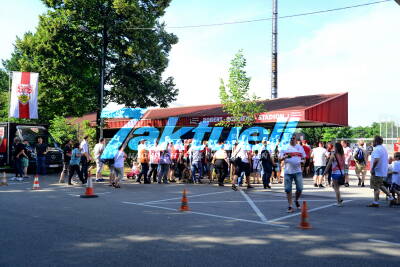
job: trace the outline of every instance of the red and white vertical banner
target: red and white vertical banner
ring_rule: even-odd
[[[38,80],[39,74],[31,72],[13,72],[12,81],[11,99],[9,116],[15,118],[38,119]]]

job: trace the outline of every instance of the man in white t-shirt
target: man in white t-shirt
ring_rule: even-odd
[[[349,174],[348,176],[349,171],[349,167],[352,156],[352,149],[348,146],[348,142],[343,140],[342,142],[341,140],[341,144],[343,148],[345,159],[344,173],[345,177],[345,187],[349,187]]]
[[[100,138],[99,141],[100,142],[96,144],[94,148],[94,156],[96,163],[96,180],[97,182],[101,182],[105,180],[103,178],[102,180],[102,175],[103,163],[100,159],[105,147],[104,146],[104,142],[105,144],[104,138]]]
[[[314,187],[317,187],[324,188],[323,184],[323,174],[325,170],[327,161],[327,151],[324,147],[324,146],[323,142],[318,142],[318,147],[313,149],[311,155],[312,160],[313,158],[314,168],[314,178],[313,176],[314,183]]]
[[[378,203],[380,191],[381,190],[388,196],[389,200],[393,200],[393,198],[387,189],[383,184],[383,182],[387,175],[388,169],[388,154],[386,149],[383,145],[383,138],[380,136],[375,136],[373,143],[374,148],[371,157],[371,169],[370,171],[371,175],[370,186],[374,191],[374,201],[367,207],[379,207],[379,201]]]
[[[296,143],[296,137],[297,136],[293,135],[290,140],[290,144],[285,148],[280,151],[279,158],[284,161],[284,167],[285,165],[284,174],[284,185],[287,196],[289,206],[287,212],[291,213],[295,211],[292,207],[292,184],[294,180],[296,187],[296,194],[295,203],[298,210],[300,207],[299,199],[301,195],[303,188],[303,179],[302,172],[301,163],[305,160],[306,156],[305,152],[302,146]]]

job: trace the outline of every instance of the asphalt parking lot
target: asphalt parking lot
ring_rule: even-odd
[[[78,196],[85,192],[85,188],[79,185],[69,186],[58,184],[55,174],[40,178],[40,191],[31,190],[33,179],[22,182],[9,182],[8,186],[0,187],[0,209],[2,230],[0,234],[2,251],[0,259],[0,266],[68,266],[81,264],[103,266],[107,265],[122,266],[132,265],[145,266],[264,266],[270,264],[278,266],[298,265],[318,266],[325,265],[332,266],[341,264],[345,266],[397,266],[400,259],[400,207],[389,208],[382,195],[381,208],[366,208],[372,197],[372,189],[356,187],[353,179],[351,188],[342,188],[345,207],[336,207],[332,188],[320,189],[312,187],[311,181],[307,178],[302,200],[307,201],[310,223],[313,229],[305,230],[299,229],[300,213],[286,214],[287,204],[282,185],[274,184],[272,190],[263,190],[261,184],[252,189],[235,192],[229,186],[173,184],[137,184],[130,181],[123,182],[120,189],[111,188],[105,183],[94,183],[94,192],[100,197],[91,199],[83,199]],[[190,212],[179,212],[183,189],[186,189]]]

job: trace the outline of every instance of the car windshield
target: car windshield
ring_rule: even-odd
[[[53,146],[57,147],[56,143],[47,130],[43,127],[35,126],[37,127],[29,126],[17,126],[17,128],[21,136],[24,141],[28,141],[31,146],[32,146],[37,143],[37,139],[38,137],[42,137],[43,138],[43,142],[49,145],[49,146]]]

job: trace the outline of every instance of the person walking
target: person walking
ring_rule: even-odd
[[[366,150],[364,148],[364,141],[360,140],[359,142],[358,140],[358,146],[355,150],[353,154],[353,157],[356,165],[355,168],[355,172],[358,179],[358,186],[365,187],[364,183],[365,181],[366,171],[366,167],[368,160],[368,154]]]
[[[314,183],[314,187],[324,188],[323,183],[324,174],[326,166],[327,156],[327,151],[324,147],[324,146],[323,142],[318,142],[318,147],[313,149],[311,153],[311,157],[313,161],[314,165],[314,178],[313,176]]]
[[[148,173],[148,179],[150,183],[152,179],[155,184],[157,181],[157,172],[160,156],[160,152],[158,148],[158,142],[159,141],[155,140],[153,146],[150,148],[149,153],[149,157],[150,169]]]
[[[81,158],[81,164],[82,166],[81,171],[85,181],[88,179],[88,166],[90,161],[92,160],[89,151],[88,137],[86,134],[83,139],[80,145],[81,153],[82,153]]]
[[[228,161],[228,157],[227,153],[224,148],[223,142],[219,142],[218,145],[218,149],[214,154],[212,161],[214,165],[215,170],[217,177],[219,186],[224,186],[224,180],[227,175],[228,171],[228,166],[229,162]]]
[[[387,175],[388,169],[388,154],[386,149],[383,145],[383,138],[380,136],[375,136],[373,143],[374,148],[371,155],[371,165],[370,174],[371,172],[370,186],[374,191],[374,201],[367,207],[379,207],[379,196],[381,189],[385,193],[390,201],[394,199],[383,183]]]
[[[201,183],[201,180],[203,176],[203,169],[202,160],[204,155],[203,150],[203,146],[198,144],[198,141],[194,140],[189,150],[189,156],[191,164],[191,179],[193,183]],[[199,175],[198,178],[196,178],[196,173],[200,174]]]
[[[36,174],[46,175],[46,155],[48,151],[48,145],[43,142],[43,138],[39,136],[37,139],[37,144],[35,145],[36,159]]]
[[[68,177],[69,171],[70,162],[72,153],[73,144],[72,140],[69,140],[65,145],[63,149],[63,153],[64,157],[63,162],[63,168],[61,174],[60,173],[59,183],[65,183],[65,178]]]
[[[287,197],[288,203],[288,207],[287,212],[291,213],[295,211],[292,207],[292,183],[295,182],[296,186],[295,204],[298,209],[300,208],[299,200],[303,190],[303,180],[301,164],[304,160],[306,156],[303,148],[300,144],[296,144],[296,137],[297,136],[293,135],[290,140],[290,144],[286,148],[282,149],[279,155],[280,159],[284,162],[284,186]]]
[[[103,182],[104,180],[102,177],[102,172],[104,164],[102,160],[101,161],[101,156],[104,150],[105,146],[105,140],[104,138],[100,138],[98,143],[95,145],[94,150],[94,157],[96,164],[96,182]]]
[[[123,179],[124,175],[124,163],[127,156],[126,155],[124,151],[124,147],[121,147],[121,148],[116,154],[114,158],[114,172],[115,174],[114,179],[112,183],[112,186],[116,188],[120,188],[119,180],[120,181]]]
[[[168,172],[170,167],[171,161],[171,157],[166,147],[164,150],[160,151],[160,157],[158,167],[158,184],[161,184],[161,180],[162,182],[163,180],[164,184],[168,184]]]
[[[141,183],[141,178],[143,175],[144,183],[145,184],[150,184],[150,181],[148,180],[149,164],[149,154],[147,149],[146,140],[143,140],[139,143],[141,143],[141,146],[139,146],[138,155],[138,162],[140,163],[141,167],[141,171],[138,176],[137,181],[139,183]]]
[[[352,156],[352,150],[349,146],[348,142],[343,140],[342,142],[341,140],[341,144],[343,148],[345,157],[345,164],[344,168],[345,182],[344,186],[347,187],[349,187],[349,167]]]
[[[249,145],[247,140],[242,140],[234,149],[232,153],[236,159],[235,162],[235,172],[232,181],[232,188],[235,192],[238,190],[236,184],[238,181],[238,177],[239,177],[244,173],[246,180],[247,188],[250,189],[254,187],[250,184],[251,161],[251,151],[247,149]]]
[[[73,146],[73,149],[71,153],[71,157],[69,165],[69,172],[68,181],[68,185],[72,185],[72,178],[76,171],[76,173],[77,173],[80,180],[81,180],[82,184],[85,184],[86,182],[83,178],[83,176],[80,167],[81,156],[82,156],[81,152],[79,148],[79,143],[75,143]]]
[[[322,175],[326,175],[329,169],[331,169],[332,177],[332,185],[336,195],[337,205],[337,206],[342,207],[343,205],[343,200],[341,197],[340,190],[340,186],[345,183],[340,184],[340,180],[345,181],[344,175],[345,157],[344,151],[342,146],[341,143],[337,142],[334,146],[334,150],[330,155],[328,163]]]
[[[24,147],[24,154],[27,155],[21,158],[22,162],[21,163],[21,167],[23,168],[24,178],[29,178],[28,176],[29,158],[30,158],[33,151],[28,141],[26,140],[23,141]]]
[[[261,149],[260,159],[261,163],[261,175],[264,189],[271,189],[270,182],[271,177],[274,169],[274,161],[269,150],[268,151],[267,142],[263,140],[263,145]]]

